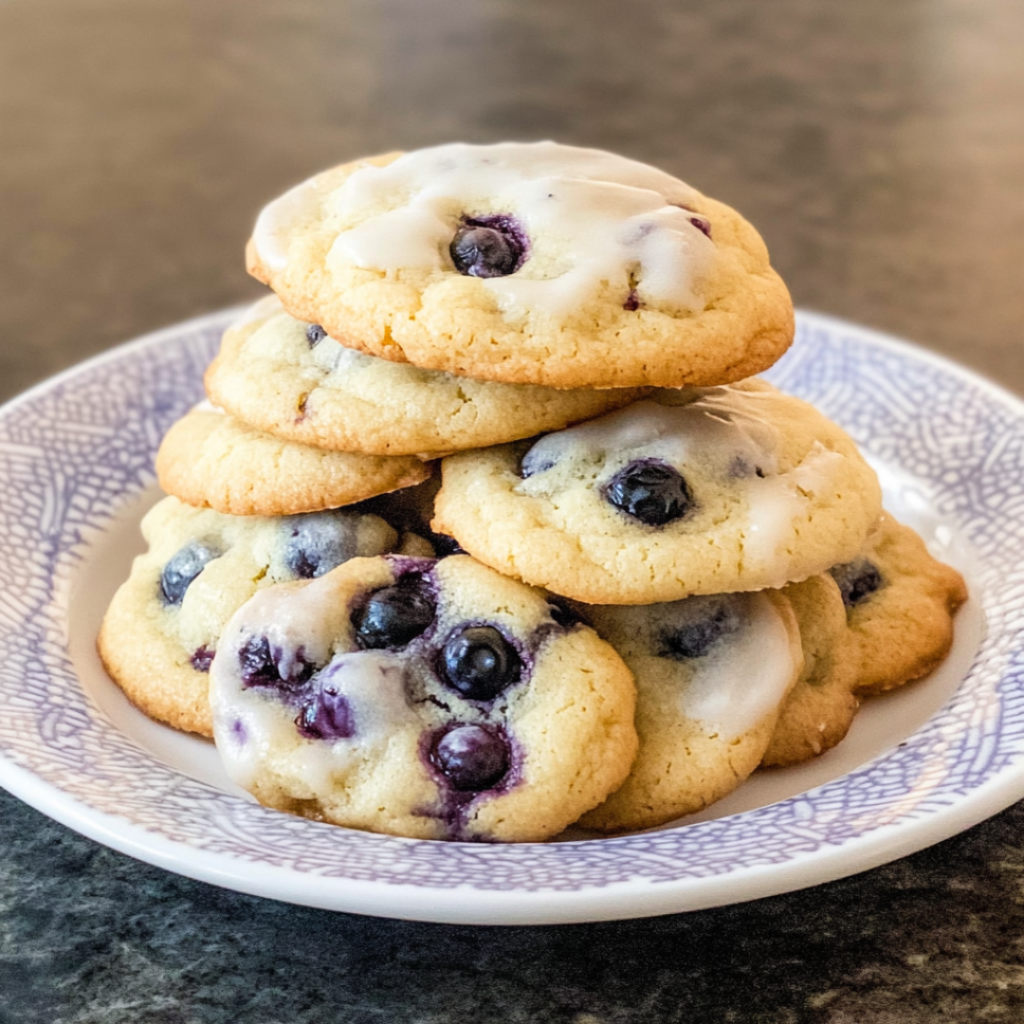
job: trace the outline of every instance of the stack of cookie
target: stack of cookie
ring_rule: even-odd
[[[150,548],[112,602],[99,642],[110,673],[144,711],[174,726],[214,736],[230,775],[267,805],[350,826],[425,838],[539,840],[573,823],[607,832],[654,826],[702,808],[732,790],[760,765],[794,764],[842,740],[862,697],[927,673],[948,651],[964,581],[928,555],[918,537],[882,513],[879,483],[847,435],[810,406],[752,378],[782,355],[793,337],[792,303],[755,230],[734,211],[660,171],[607,153],[543,143],[443,147],[340,166],[298,186],[262,211],[247,253],[250,271],[274,291],[229,329],[205,379],[209,399],[170,430],[156,461],[166,498],[142,523]]]

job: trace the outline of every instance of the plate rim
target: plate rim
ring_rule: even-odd
[[[928,811],[922,818],[908,817],[879,826],[831,848],[756,867],[741,867],[718,874],[677,879],[673,883],[637,878],[574,890],[537,889],[435,888],[394,881],[302,874],[288,867],[263,865],[161,836],[125,817],[117,817],[94,807],[11,760],[0,746],[0,787],[67,827],[122,853],[182,875],[241,892],[333,910],[455,924],[550,924],[633,918],[702,909],[789,892],[855,874],[929,846],[983,821],[1024,796],[1024,744],[1014,751],[1016,760],[998,769],[980,785],[950,803]],[[952,359],[876,329],[816,311],[800,310],[797,314],[809,325],[850,333],[913,360],[930,364],[992,395],[1024,420],[1024,401],[990,379]],[[246,306],[234,306],[153,331],[97,354],[42,381],[0,407],[1,416],[97,366],[129,357],[132,352],[190,332],[222,326]],[[458,896],[471,891],[469,905]],[[432,841],[406,839],[398,841],[413,844]],[[612,845],[626,838],[598,840]],[[707,822],[683,827],[694,828],[715,824]]]

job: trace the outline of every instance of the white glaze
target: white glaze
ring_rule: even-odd
[[[781,586],[787,581],[788,561],[776,558],[780,545],[792,540],[794,519],[806,513],[808,493],[814,493],[832,472],[839,454],[825,450],[819,443],[795,470],[783,474],[778,469],[779,431],[764,414],[765,395],[724,386],[658,395],[568,429],[544,436],[526,453],[522,465],[528,476],[515,489],[525,495],[555,497],[573,472],[599,490],[626,464],[640,458],[658,459],[676,468],[693,488],[695,482],[736,496],[748,520],[743,531],[743,568],[763,576],[766,569],[778,564],[778,578],[767,578],[767,586]]]
[[[778,706],[798,672],[800,653],[781,614],[771,600],[763,593],[688,598],[682,601],[644,606],[600,606],[590,611],[600,634],[617,649],[636,676],[642,700],[651,666],[659,677],[668,678],[677,695],[677,709],[680,717],[701,723],[705,731],[728,743],[750,731]],[[663,636],[682,623],[695,621],[718,607],[723,600],[737,612],[741,627],[719,639],[705,656],[678,660],[659,656],[664,646]]]
[[[315,580],[307,584],[280,586],[258,592],[231,620],[210,671],[216,745],[228,775],[243,788],[251,788],[261,775],[265,778],[275,773],[302,780],[310,797],[328,798],[337,773],[367,756],[370,750],[383,745],[396,730],[418,724],[418,717],[407,701],[403,669],[393,655],[375,651],[344,652],[331,657],[332,640],[343,631],[348,612],[334,597],[330,583]],[[237,653],[246,636],[265,635],[273,647],[280,647],[284,655],[278,667],[286,677],[296,667],[292,661],[301,648],[305,661],[327,666],[321,673],[349,704],[354,726],[352,737],[316,741],[302,737],[294,725],[295,708],[259,687],[243,688]],[[239,739],[236,722],[244,729],[244,742]]]
[[[680,695],[680,707],[684,715],[714,730],[724,739],[736,739],[753,728],[780,704],[799,669],[798,656],[785,623],[777,609],[765,595],[759,593],[744,596],[741,603],[746,606],[744,627],[706,659],[692,659],[697,669]]]
[[[258,216],[253,233],[253,243],[261,261],[270,269],[281,270],[287,265],[288,245],[292,232],[310,216],[321,190],[317,178],[311,178],[294,187],[265,207]]]
[[[523,460],[524,471],[531,472],[533,467],[570,461],[579,463],[608,457],[620,465],[640,455],[660,458],[681,468],[697,454],[704,460],[710,456],[722,473],[729,473],[738,458],[751,468],[758,465],[767,473],[775,473],[779,438],[777,429],[761,416],[758,409],[744,393],[725,388],[683,392],[678,399],[686,404],[667,404],[651,399],[643,400],[580,425],[547,435],[533,445]],[[529,482],[522,489],[529,491]]]
[[[313,178],[271,203],[260,215],[253,238],[260,259],[274,271],[286,266],[289,237],[314,216],[337,223],[337,234],[327,258],[330,269],[357,267],[393,272],[402,270],[453,271],[447,249],[463,216],[512,215],[520,223],[531,242],[527,260],[514,275],[481,280],[505,312],[540,311],[561,318],[592,297],[605,281],[625,302],[633,279],[642,304],[677,311],[701,311],[700,282],[714,258],[715,246],[692,222],[693,212],[679,207],[700,201],[695,190],[663,171],[607,152],[543,143],[479,146],[455,144],[407,153],[386,166],[363,165],[330,194],[319,191]]]

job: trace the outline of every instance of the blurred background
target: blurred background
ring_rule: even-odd
[[[244,274],[243,247],[259,208],[291,184],[327,166],[374,152],[452,141],[555,140],[611,149],[658,165],[742,211],[761,231],[798,304],[876,327],[945,353],[1024,395],[1024,5],[1018,0],[692,0],[0,0],[0,398],[9,397],[72,363],[150,330],[255,297],[261,289]],[[138,863],[77,836],[0,791],[0,1023],[5,1024],[190,1024],[217,1021],[620,1024],[653,1021],[777,1024],[904,1024],[939,1020],[1017,1022],[1024,1011],[1024,808],[1020,805],[936,847],[863,875],[757,903],[645,921],[548,928],[474,929],[384,921],[294,907],[220,890]]]
[[[0,14],[0,384],[4,398],[84,356],[147,331],[257,295],[243,270],[243,247],[258,208],[289,185],[329,165],[376,152],[452,141],[555,140],[608,148],[660,166],[741,210],[761,231],[798,304],[878,327],[942,351],[1022,391],[1021,325],[1024,321],[1024,11],[1018,0],[860,0],[855,4],[824,4],[814,0],[705,0],[701,2],[572,0],[2,0]]]

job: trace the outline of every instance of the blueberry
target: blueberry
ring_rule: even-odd
[[[514,218],[503,214],[478,218],[464,218],[450,245],[450,254],[456,269],[460,274],[482,278],[505,276],[512,274],[521,266],[525,256],[527,245],[522,230]]]
[[[862,602],[882,587],[884,583],[881,573],[875,565],[865,558],[857,561],[835,566],[829,571],[840,588],[844,605],[849,609]]]
[[[499,630],[490,626],[469,626],[458,630],[451,635],[444,646],[441,659],[442,674],[451,687],[470,700],[485,701],[493,699],[499,692],[519,679],[522,667],[519,655]]]
[[[160,587],[164,602],[171,605],[180,605],[188,587],[210,561],[218,557],[222,553],[208,544],[197,541],[192,541],[179,550],[165,565],[160,578]]]
[[[249,636],[239,648],[238,655],[241,679],[244,687],[264,686],[291,687],[308,682],[316,668],[306,661],[302,649],[297,650],[292,658],[285,658],[285,652],[273,647],[266,636]]]
[[[402,647],[421,634],[434,620],[436,609],[434,601],[424,590],[421,579],[416,578],[416,582],[404,582],[372,592],[363,606],[356,609],[352,615],[352,622],[356,630],[356,641],[363,649],[374,649]]]
[[[327,336],[327,333],[321,325],[315,324],[311,324],[306,327],[306,337],[310,348],[315,347],[323,338]]]
[[[659,656],[676,660],[702,657],[708,654],[713,645],[724,636],[737,630],[741,623],[735,609],[721,605],[711,616],[683,624],[663,634],[661,638],[664,647],[658,652]]]
[[[238,655],[242,684],[247,687],[273,684],[280,681],[280,675],[271,653],[269,639],[264,636],[249,636],[239,649]]]
[[[295,721],[300,733],[308,739],[330,739],[349,738],[355,734],[354,719],[351,707],[346,697],[340,693],[336,685],[327,683],[304,704]]]
[[[667,464],[650,460],[637,460],[628,464],[614,476],[605,488],[604,495],[606,500],[621,511],[647,525],[659,527],[684,516],[694,507],[694,501],[684,478],[673,468]]]
[[[191,655],[190,662],[193,668],[200,672],[209,672],[215,653],[216,652],[205,645],[202,645]]]
[[[321,576],[356,554],[356,531],[353,524],[346,518],[325,513],[313,513],[289,517],[290,533],[285,546],[284,559],[286,567],[297,577],[309,579]]]
[[[703,233],[706,237],[711,238],[711,223],[707,218],[700,216],[695,216],[690,218],[690,223]]]
[[[510,764],[510,751],[507,741],[499,732],[477,725],[455,725],[436,740],[430,753],[430,761],[447,779],[456,791],[477,792],[492,788],[507,774]]]
[[[638,294],[635,288],[631,288],[623,305],[623,308],[627,311],[635,311],[639,309],[640,303]]]

